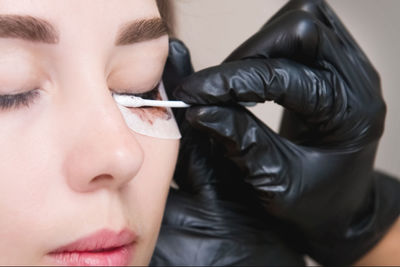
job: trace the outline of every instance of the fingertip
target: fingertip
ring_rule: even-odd
[[[189,50],[185,44],[180,40],[175,38],[170,38],[169,41],[169,55],[174,56],[178,55],[183,56],[189,56],[190,58],[190,54]]]
[[[181,40],[175,39],[169,39],[169,52],[168,57],[165,68],[166,71],[165,76],[166,79],[170,79],[169,75],[175,76],[178,81],[176,83],[186,77],[192,74],[194,71],[191,61],[191,58],[189,50]]]

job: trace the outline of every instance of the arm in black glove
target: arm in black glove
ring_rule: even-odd
[[[398,181],[375,173],[373,167],[378,143],[383,131],[386,108],[382,97],[379,75],[355,41],[329,6],[323,0],[296,0],[288,3],[254,35],[230,55],[223,64],[203,70],[188,77],[177,89],[174,94],[176,98],[195,105],[186,112],[186,119],[194,127],[214,137],[217,143],[224,145],[226,157],[236,164],[244,174],[244,179],[256,192],[266,211],[293,226],[304,240],[303,249],[320,263],[328,265],[350,264],[362,256],[378,242],[398,217],[400,209],[400,186]],[[262,102],[266,100],[276,102],[287,109],[282,126],[282,137],[274,132],[237,102],[250,101]]]
[[[217,147],[210,144],[210,138],[206,135],[198,132],[189,125],[180,114],[175,114],[183,136],[178,161],[174,178],[180,189],[171,189],[167,202],[159,238],[150,265],[163,266],[222,266],[243,265],[260,266],[273,265],[300,266],[304,264],[302,255],[296,252],[284,243],[276,233],[274,221],[262,212],[262,208],[252,194],[252,188],[243,182],[236,166],[227,160],[221,160],[220,152]],[[192,72],[188,50],[179,41],[171,41],[168,61],[164,73],[164,83],[167,89],[175,86],[182,77],[186,76]],[[215,165],[225,167],[220,168]]]

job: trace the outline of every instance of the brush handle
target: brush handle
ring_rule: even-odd
[[[161,107],[182,108],[187,108],[191,106],[182,101],[172,101],[158,100],[154,100],[144,99],[136,96],[130,95],[123,95],[113,94],[114,98],[116,102],[123,106],[128,107],[141,107],[145,106],[152,107]],[[238,102],[243,106],[248,107],[252,107],[256,105],[258,103],[252,102]]]
[[[142,106],[146,106],[161,107],[181,108],[185,108],[190,107],[190,105],[185,103],[182,101],[172,101],[154,100],[142,99]]]
[[[123,106],[128,107],[141,107],[145,106],[160,107],[182,108],[186,108],[191,106],[181,101],[171,101],[157,100],[153,100],[143,99],[139,97],[131,95],[124,95],[114,94],[113,96],[117,103]]]

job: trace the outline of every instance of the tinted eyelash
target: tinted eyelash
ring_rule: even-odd
[[[10,95],[0,95],[0,110],[6,110],[14,108],[16,109],[22,107],[22,106],[29,107],[31,103],[32,104],[35,99],[39,94],[38,90],[34,89],[27,92],[18,94]],[[134,94],[124,93],[125,94],[134,95],[140,97],[144,99],[157,99],[159,93],[158,88],[159,88],[159,84],[157,84],[155,88],[154,88],[150,91],[143,93],[138,94]]]
[[[139,94],[136,94],[134,95],[140,97],[144,99],[149,99],[154,100],[158,98],[159,92],[159,84],[157,84],[155,88],[148,92],[143,93]]]
[[[140,97],[144,99],[157,100],[159,95],[159,87],[160,83],[158,83],[153,89],[147,92],[141,93],[130,93],[128,92],[120,93],[120,95],[132,95],[138,97]]]
[[[0,95],[0,109],[2,110],[6,110],[15,108],[16,109],[25,106],[25,107],[29,107],[30,103],[31,105],[35,99],[39,94],[38,90],[34,89],[23,93],[11,95]]]

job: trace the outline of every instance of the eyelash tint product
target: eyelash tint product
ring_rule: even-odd
[[[149,102],[139,97],[138,98],[131,95],[119,94],[112,94],[119,108],[128,127],[135,132],[147,136],[163,139],[180,139],[181,135],[179,129],[172,112],[171,108],[165,106],[165,103],[172,102],[175,104],[182,101],[166,101],[168,100],[163,83],[161,81],[156,92],[157,100],[153,99],[148,101],[156,101],[154,102]],[[150,104],[160,103],[161,105],[157,106],[151,105]],[[128,98],[137,99],[132,101]]]

